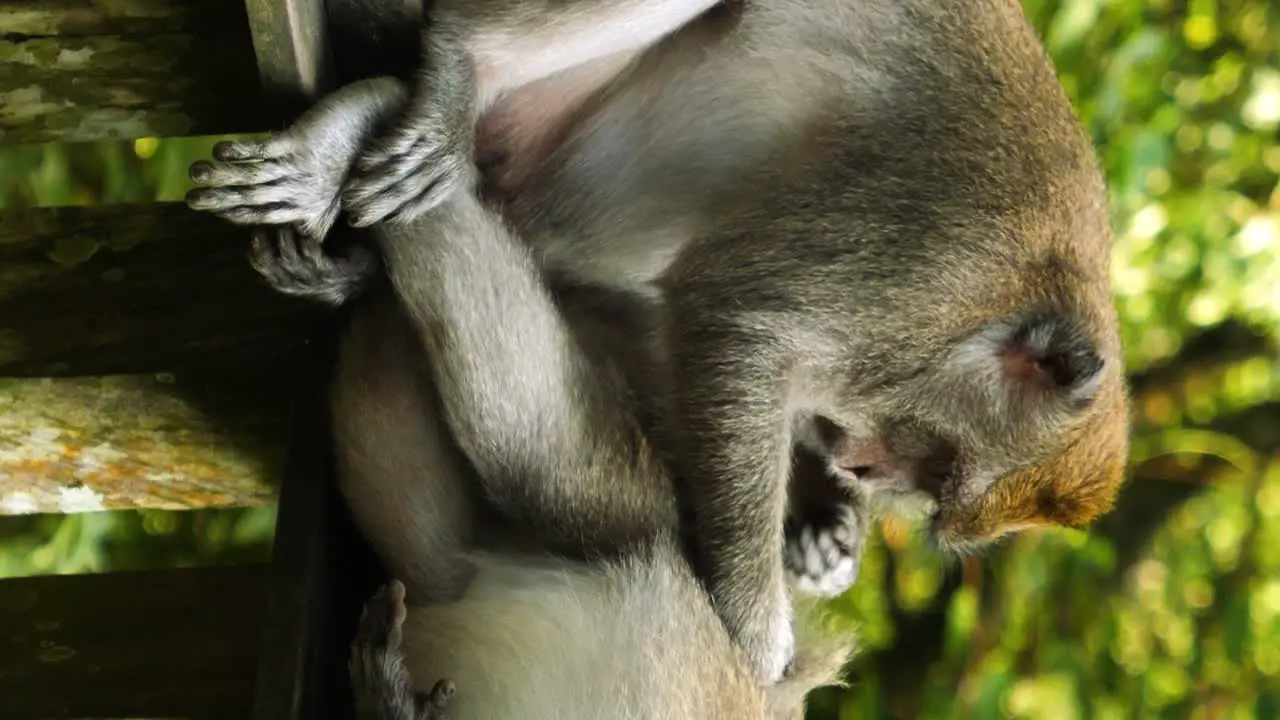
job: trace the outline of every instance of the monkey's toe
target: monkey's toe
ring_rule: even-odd
[[[418,696],[418,720],[449,720],[448,716],[445,711],[449,702],[456,693],[456,685],[450,679],[439,679],[427,694]]]
[[[391,650],[397,650],[400,644],[402,627],[407,614],[404,601],[405,595],[405,587],[400,581],[394,580],[381,588],[366,602],[357,630],[356,645],[371,648]]]

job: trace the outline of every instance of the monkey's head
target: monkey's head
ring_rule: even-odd
[[[1124,478],[1128,449],[1127,399],[1113,329],[1104,321],[1101,334],[1070,312],[1042,309],[988,322],[953,343],[935,369],[905,380],[840,422],[819,419],[806,444],[820,446],[835,473],[888,506],[925,508],[932,540],[945,551],[974,551],[1005,534],[1036,526],[1083,527],[1111,507]]]

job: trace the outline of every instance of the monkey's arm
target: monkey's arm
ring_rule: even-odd
[[[443,710],[456,690],[450,680],[439,680],[427,695],[416,694],[401,654],[402,629],[406,614],[404,584],[394,581],[380,589],[364,606],[348,661],[348,668],[357,720],[450,720]]]
[[[742,647],[753,670],[766,685],[781,679],[794,654],[794,630],[782,559],[787,498],[787,467],[792,449],[790,419],[785,417],[787,399],[778,349],[746,328],[722,321],[710,306],[680,301],[684,314],[670,319],[674,359],[671,377],[675,411],[677,460],[688,491],[694,558],[717,610],[734,640]]]
[[[546,535],[562,549],[608,551],[648,538],[655,528],[675,528],[677,520],[673,491],[660,470],[644,468],[659,463],[640,427],[622,375],[610,364],[587,355],[555,304],[527,248],[473,194],[458,191],[437,209],[407,224],[383,224],[378,229],[387,272],[405,308],[420,331],[439,389],[445,418],[495,504]]]
[[[652,45],[716,5],[720,0],[444,0],[433,4],[430,21],[424,33],[424,56],[409,103],[393,127],[359,157],[354,177],[343,198],[356,226],[367,226],[383,220],[401,221],[430,209],[450,193],[459,179],[457,168],[472,161],[475,123],[482,113],[506,93],[564,71],[611,56],[624,56]],[[457,96],[462,102],[439,103],[441,95]]]

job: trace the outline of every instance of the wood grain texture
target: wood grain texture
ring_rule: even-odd
[[[322,88],[331,87],[331,69],[327,43],[327,23],[324,0],[245,0],[260,80],[272,116],[277,119],[292,117],[299,113],[319,96]]]
[[[0,144],[253,132],[266,128],[243,0],[10,0],[0,3]]]
[[[263,283],[247,262],[248,232],[175,203],[31,210],[0,216],[0,376],[36,376],[126,374],[265,363],[298,346],[323,312],[317,306],[280,296]]]
[[[283,449],[287,436],[289,387],[258,370],[245,369],[219,375],[145,376],[39,379],[0,379],[0,406],[5,408],[0,425],[0,515],[77,512],[126,508],[184,509],[188,508],[261,506],[275,502],[283,465]]]
[[[252,717],[256,720],[293,720],[316,717],[352,717],[352,708],[334,702],[335,693],[341,695],[349,685],[344,672],[335,677],[324,668],[344,668],[350,633],[342,633],[341,647],[333,647],[332,588],[335,548],[348,537],[333,535],[334,509],[342,510],[334,480],[324,389],[332,361],[332,345],[322,331],[320,341],[299,356],[293,386],[296,390],[284,480],[278,512],[271,578],[268,588],[265,622],[257,664],[257,678]],[[332,86],[324,0],[245,0],[262,86],[273,122],[288,122]]]
[[[0,715],[6,718],[175,717],[206,719],[248,717],[252,702],[256,651],[261,627],[265,566],[246,566],[27,578],[0,580]]]

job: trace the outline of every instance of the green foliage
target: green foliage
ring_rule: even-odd
[[[982,559],[948,566],[912,535],[892,526],[870,546],[858,586],[831,604],[839,616],[860,627],[864,652],[851,668],[851,688],[818,693],[810,717],[1100,718],[1275,717],[1280,704],[1280,411],[1280,187],[1280,8],[1269,0],[1023,0],[1055,61],[1063,83],[1098,148],[1110,184],[1116,232],[1114,277],[1135,398],[1134,481],[1113,515],[1091,533],[1027,533]],[[0,575],[217,561],[264,554],[272,523],[260,510],[197,513],[108,514],[12,520],[0,525]],[[189,139],[0,148],[0,207],[176,200],[187,190],[186,166],[207,153],[212,139]]]
[[[1090,536],[1061,533],[1025,534],[982,561],[968,561],[961,578],[937,565],[915,537],[875,546],[856,587],[838,606],[864,619],[867,651],[854,665],[854,684],[842,697],[844,713],[811,713],[821,717],[1090,718],[1271,717],[1280,703],[1280,437],[1280,239],[1280,8],[1268,2],[1025,0],[1023,5],[1044,39],[1073,103],[1100,151],[1110,187],[1117,235],[1114,276],[1130,370],[1135,374],[1134,482],[1174,495],[1195,491],[1187,502],[1167,501],[1170,511],[1144,523],[1142,499],[1121,502],[1113,518]],[[1240,323],[1272,342],[1215,347],[1212,361],[1191,358],[1190,337],[1225,323]],[[929,612],[945,613],[945,623],[912,653],[884,651],[901,637],[928,623]],[[881,707],[875,716],[857,710]]]

